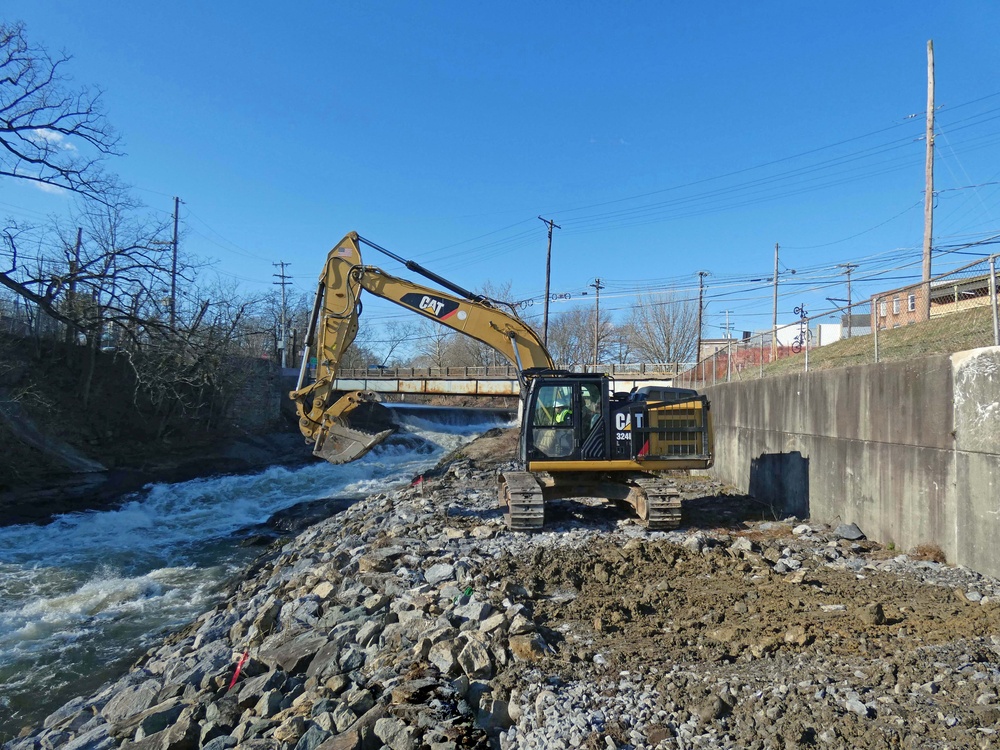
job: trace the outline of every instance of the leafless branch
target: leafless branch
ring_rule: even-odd
[[[45,48],[28,44],[23,23],[0,23],[0,175],[65,189],[102,202],[112,180],[100,167],[106,156],[119,154],[120,138],[106,120],[101,103],[102,91],[85,87],[75,90],[70,89],[62,68],[72,59],[64,53],[54,58]]]

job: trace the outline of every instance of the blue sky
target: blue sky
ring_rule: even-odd
[[[772,251],[780,242],[783,273],[779,320],[788,321],[801,301],[814,310],[847,293],[835,264],[857,262],[854,298],[918,278],[923,216],[926,42],[935,40],[938,115],[936,244],[948,245],[1000,234],[1000,137],[1000,4],[993,2],[761,2],[498,3],[310,2],[286,6],[255,2],[94,3],[6,0],[1,17],[25,22],[32,42],[71,53],[74,81],[103,86],[108,118],[123,135],[127,155],[110,163],[148,205],[166,215],[181,196],[184,250],[214,263],[212,271],[248,293],[273,290],[273,262],[286,261],[297,291],[310,293],[328,248],[351,229],[468,287],[511,281],[516,298],[537,298],[524,314],[540,317],[547,230],[537,216],[555,219],[551,291],[578,299],[553,303],[552,314],[593,298],[580,296],[597,276],[606,284],[601,307],[623,313],[642,289],[696,291],[698,270],[708,271],[706,336],[719,335],[728,309],[736,331],[770,326]],[[0,183],[0,213],[26,221],[67,211],[71,199],[7,180]],[[935,272],[975,259],[952,254],[935,260]],[[395,263],[369,252],[365,260],[399,273]],[[375,306],[372,322],[398,314]]]

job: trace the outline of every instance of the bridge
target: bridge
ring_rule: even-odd
[[[342,391],[365,390],[386,394],[502,397],[517,396],[520,392],[517,368],[508,366],[474,367],[455,366],[438,368],[372,368],[357,370],[341,370],[334,382],[334,389]],[[572,368],[580,372],[599,372],[611,376],[615,381],[617,391],[628,391],[635,387],[651,385],[671,385],[680,373],[690,366],[678,363],[664,364],[601,365]]]

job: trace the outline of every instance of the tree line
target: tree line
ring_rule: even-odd
[[[273,295],[254,297],[240,294],[236,289],[198,283],[198,273],[205,264],[179,250],[170,222],[157,218],[107,166],[109,159],[120,155],[120,137],[103,111],[101,89],[73,86],[66,71],[71,58],[30,42],[23,24],[3,21],[0,25],[0,179],[34,184],[45,190],[72,193],[72,209],[64,216],[34,224],[5,215],[0,224],[0,331],[9,350],[24,340],[35,342],[35,358],[43,372],[71,370],[78,374],[77,395],[82,408],[90,406],[99,357],[112,356],[130,370],[135,387],[134,400],[155,413],[164,428],[179,417],[217,423],[247,378],[241,358],[267,356],[276,348],[275,317],[279,315]],[[17,398],[17,389],[6,388],[5,398]],[[13,357],[0,357],[11,370]],[[4,367],[0,364],[0,385],[4,385]]]
[[[71,352],[81,405],[90,405],[99,357],[113,357],[131,371],[136,395],[167,425],[178,417],[217,423],[231,406],[247,378],[246,358],[280,361],[280,330],[296,331],[286,345],[299,350],[313,302],[303,296],[281,300],[276,292],[247,296],[233,285],[203,283],[205,263],[183,251],[171,221],[157,217],[106,165],[121,152],[121,138],[104,113],[101,89],[74,86],[67,74],[71,58],[30,42],[23,24],[0,22],[0,179],[19,181],[73,194],[73,209],[64,216],[37,224],[6,217],[0,221],[0,335],[35,341],[37,356],[61,357]],[[668,295],[641,296],[625,319],[617,324],[607,313],[595,324],[595,310],[583,306],[551,317],[548,346],[559,365],[574,366],[593,362],[596,338],[597,360],[602,363],[690,361],[696,346],[696,303]],[[431,322],[417,319],[379,329],[365,326],[341,364],[346,368],[376,365],[450,366],[503,364],[492,349]],[[480,292],[501,302],[510,302],[510,283],[486,285]],[[41,345],[60,342],[60,354]]]

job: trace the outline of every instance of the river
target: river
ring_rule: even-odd
[[[227,582],[260,553],[260,549],[241,545],[277,512],[323,498],[354,500],[401,484],[434,466],[443,455],[499,423],[494,416],[463,409],[460,415],[439,411],[400,413],[401,432],[352,464],[335,466],[319,461],[297,469],[274,467],[256,474],[206,478],[180,483],[151,485],[126,497],[117,509],[66,514],[47,524],[0,527],[0,742],[12,737],[24,725],[37,723],[68,699],[89,693],[125,671],[139,654],[216,603],[224,595]]]

